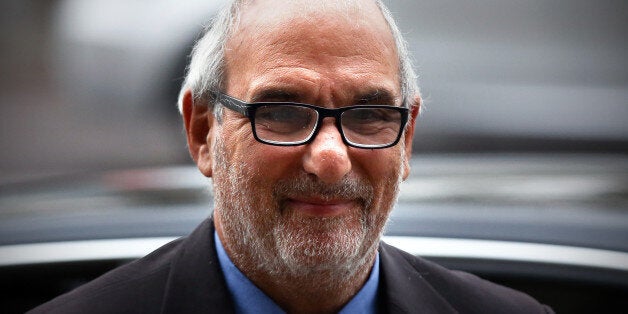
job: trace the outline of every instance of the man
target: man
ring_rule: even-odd
[[[261,0],[236,2],[219,14],[209,32],[197,43],[179,101],[190,153],[202,174],[213,179],[214,214],[187,238],[170,243],[146,257],[114,271],[39,308],[34,312],[131,313],[211,313],[228,312],[249,313],[372,313],[382,312],[453,313],[543,313],[551,311],[526,295],[464,273],[452,272],[379,242],[383,228],[396,198],[400,182],[408,176],[413,132],[421,101],[404,43],[386,8],[374,0],[354,1]]]

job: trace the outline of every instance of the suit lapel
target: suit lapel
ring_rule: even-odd
[[[167,284],[162,313],[234,313],[233,303],[220,268],[215,251],[215,245],[213,235],[214,230],[213,221],[210,217],[202,223],[183,243],[177,257],[174,258]]]
[[[388,312],[391,313],[456,313],[456,310],[452,308],[446,300],[424,279],[420,269],[411,260],[404,257],[400,251],[382,242],[379,249],[381,262],[380,275],[380,295],[385,297],[383,301]]]
[[[220,269],[215,251],[213,219],[209,218],[205,221],[183,241],[181,248],[173,259],[163,302],[162,313],[234,313],[233,302]],[[380,296],[384,297],[383,302],[388,313],[457,313],[432,287],[422,276],[420,267],[404,256],[402,252],[382,242],[379,249],[380,253]]]

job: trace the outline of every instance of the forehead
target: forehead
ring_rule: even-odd
[[[232,82],[237,78],[239,84],[250,85],[269,80],[288,80],[292,77],[310,82],[315,85],[320,80],[334,78],[335,83],[357,83],[373,81],[386,85],[391,89],[398,89],[398,60],[395,43],[390,30],[376,4],[371,1],[281,1],[268,0],[254,2],[244,8],[238,26],[227,43],[226,50],[227,72],[228,82]]]

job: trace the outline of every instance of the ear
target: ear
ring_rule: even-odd
[[[213,115],[206,104],[195,104],[191,90],[186,90],[182,98],[182,113],[189,152],[201,173],[207,177],[212,177],[212,160],[211,147],[213,139],[212,132],[212,127],[215,119]]]
[[[416,95],[410,107],[410,114],[408,124],[404,136],[405,150],[403,153],[405,157],[403,161],[404,165],[403,174],[403,180],[406,180],[410,173],[410,161],[412,153],[412,144],[414,135],[415,125],[417,119],[419,115],[421,103],[421,99],[419,95]]]

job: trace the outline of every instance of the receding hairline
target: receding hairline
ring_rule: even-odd
[[[277,0],[235,0],[221,10],[211,24],[207,27],[204,35],[195,45],[191,55],[191,61],[187,69],[186,77],[180,91],[178,104],[181,111],[183,95],[187,90],[191,91],[195,101],[211,101],[211,93],[221,86],[224,81],[224,61],[226,42],[230,40],[237,31],[243,11],[250,6]],[[412,60],[405,41],[391,13],[381,0],[329,0],[322,3],[303,0],[287,0],[285,1],[277,1],[278,6],[285,6],[286,3],[296,8],[300,8],[300,11],[292,11],[292,15],[299,13],[307,15],[304,7],[308,10],[334,10],[334,12],[344,12],[345,17],[358,12],[366,12],[365,8],[373,8],[378,16],[384,17],[387,33],[392,35],[396,52],[399,59],[399,75],[404,103],[408,105],[414,103],[415,96],[420,95]],[[367,19],[373,19],[375,15],[370,13]],[[373,5],[364,5],[366,2]]]
[[[295,45],[287,44],[290,50],[302,45],[305,50],[317,43],[313,42],[308,43],[309,37],[316,38],[327,38],[329,45],[324,44],[320,47],[321,55],[334,55],[334,49],[343,49],[335,38],[341,38],[344,46],[349,47],[363,45],[368,42],[368,46],[363,46],[361,52],[384,57],[380,63],[388,63],[395,68],[398,75],[400,67],[397,48],[392,30],[380,9],[374,1],[367,0],[371,5],[359,5],[365,1],[351,0],[351,4],[341,1],[332,1],[336,5],[325,4],[319,5],[299,0],[288,0],[289,4],[278,9],[273,5],[275,0],[255,1],[255,3],[238,9],[239,17],[237,22],[226,39],[224,54],[224,80],[221,88],[228,88],[229,77],[237,74],[241,67],[234,68],[236,60],[240,65],[243,56],[255,55],[267,48],[273,50],[277,43],[295,42]],[[301,3],[307,3],[307,10],[301,10]],[[238,53],[239,49],[251,50],[242,54]],[[402,79],[397,75],[398,84]],[[298,28],[305,31],[292,31]],[[288,41],[278,40],[285,37]],[[250,42],[258,42],[252,46]]]
[[[322,1],[300,0],[241,0],[238,9],[238,17],[236,25],[232,28],[228,38],[232,38],[236,33],[240,31],[242,25],[246,25],[252,12],[257,16],[261,13],[270,13],[278,17],[276,20],[283,20],[287,18],[291,20],[301,17],[312,20],[317,14],[333,14],[338,18],[343,18],[349,21],[367,21],[372,22],[376,15],[386,27],[387,32],[392,38],[393,34],[389,24],[387,22],[381,9],[374,0],[328,0]],[[273,1],[282,4],[279,6],[269,6]],[[274,19],[268,19],[270,24]]]

